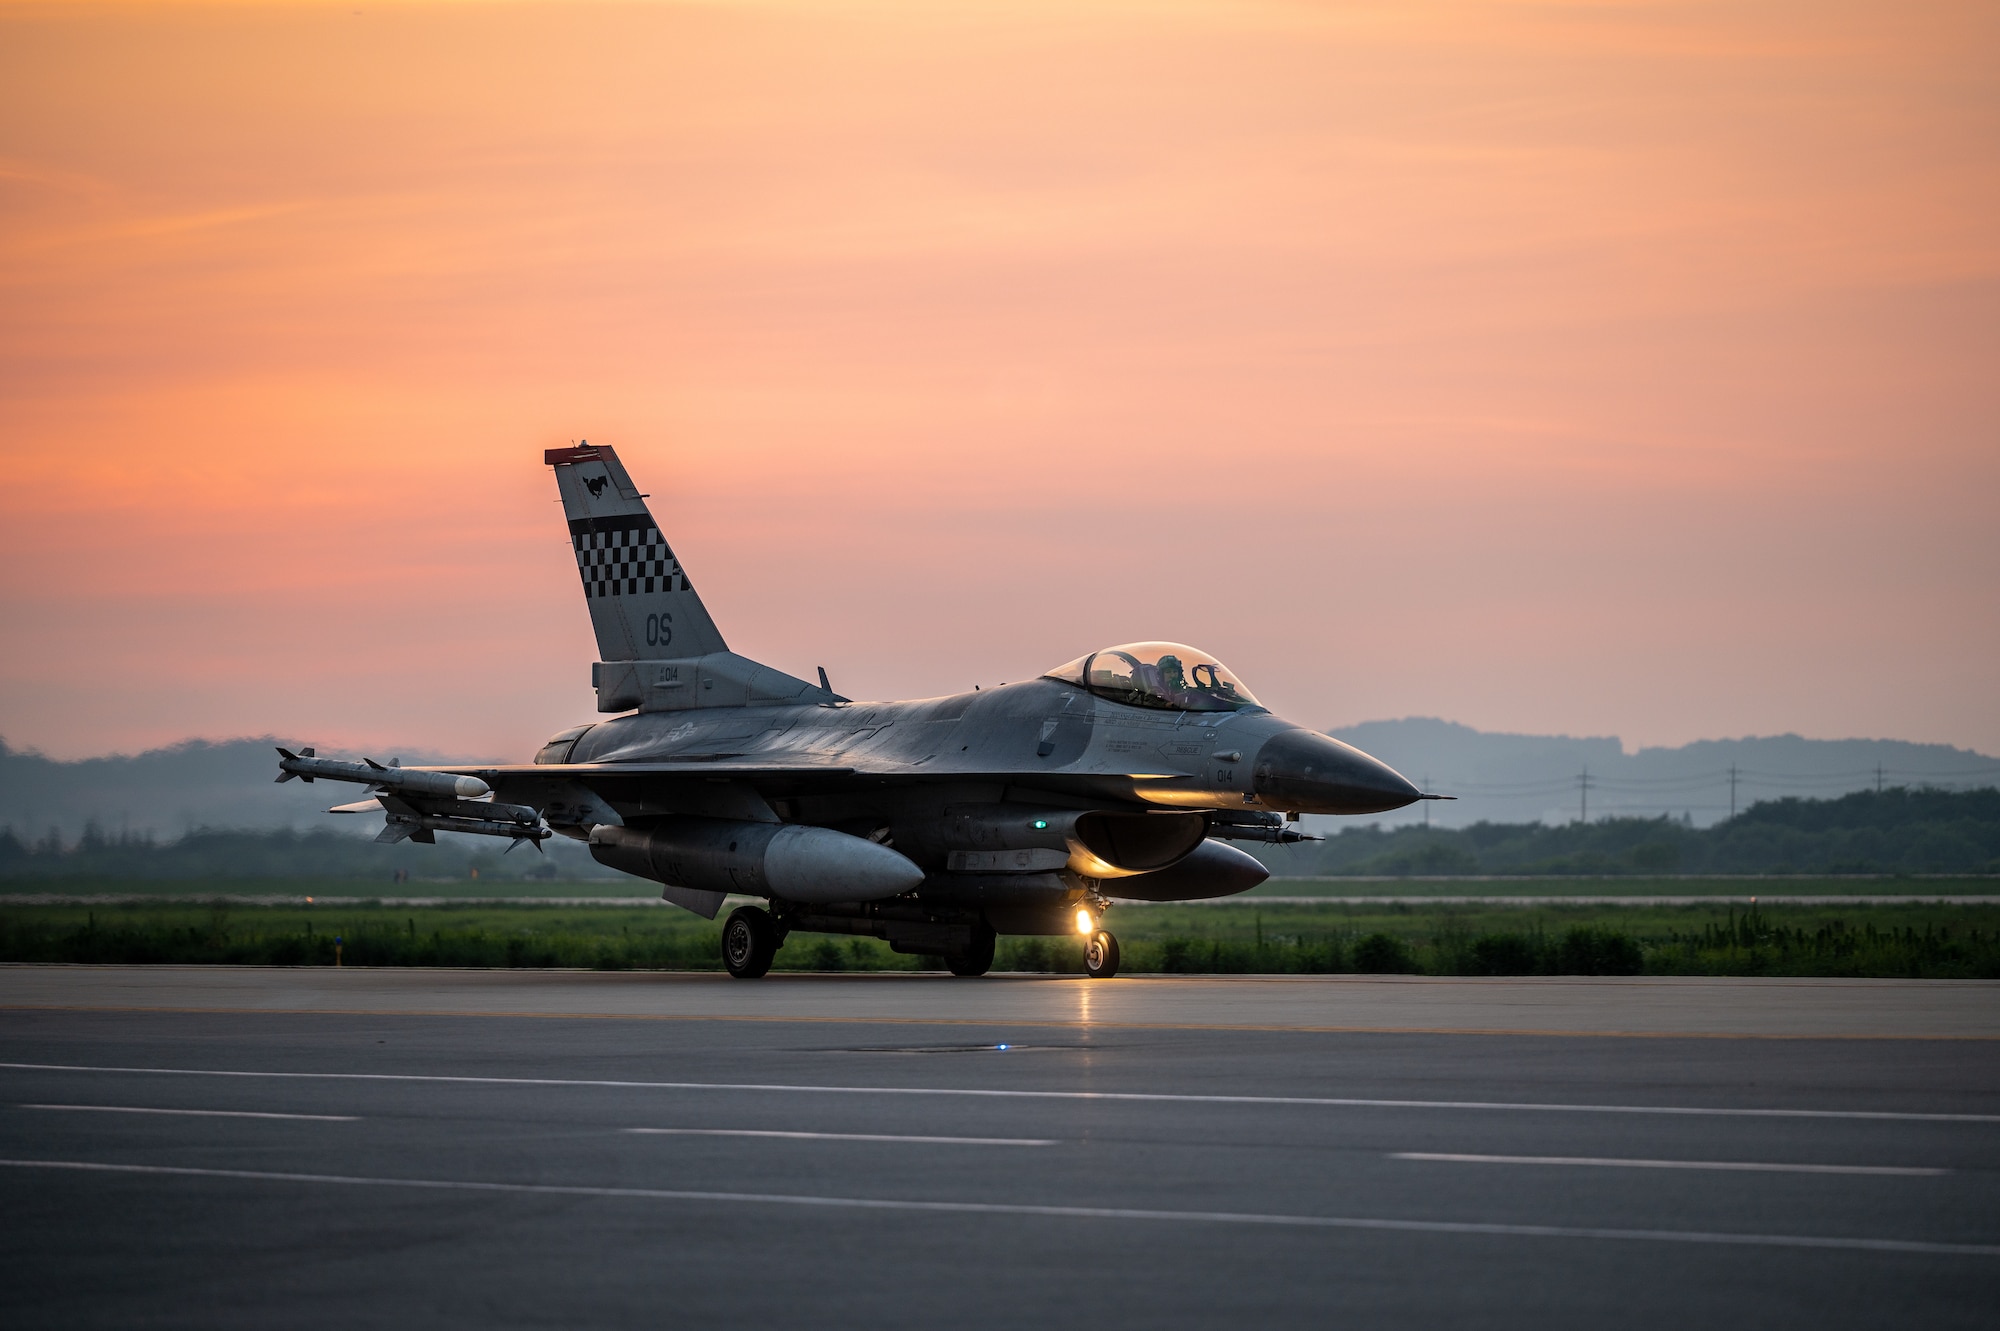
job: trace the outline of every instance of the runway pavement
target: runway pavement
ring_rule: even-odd
[[[593,1016],[672,1020],[1009,1024],[1024,1027],[1093,1025],[1297,1030],[1874,1038],[2000,1038],[2000,983],[1945,981],[1568,977],[1495,979],[1346,976],[1127,977],[1108,984],[1075,977],[1012,975],[961,983],[913,973],[827,975],[776,973],[748,985],[701,973],[220,967],[45,967],[0,965],[0,1008],[377,1013],[381,1014]]]
[[[723,977],[560,973],[3,967],[0,980],[0,1317],[7,1326],[1246,1325],[1983,1326],[2000,1289],[2000,985],[1915,982],[1537,981],[784,977],[747,985]]]

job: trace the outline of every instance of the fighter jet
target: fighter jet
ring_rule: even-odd
[[[370,785],[374,797],[334,811],[385,813],[381,839],[431,841],[439,829],[533,842],[558,834],[584,842],[600,864],[662,884],[662,898],[712,921],[730,894],[763,900],[735,908],[721,930],[722,961],[733,977],[760,978],[793,933],[873,936],[897,951],[940,958],[954,976],[979,977],[992,967],[997,934],[1079,937],[1085,975],[1108,979],[1119,971],[1119,945],[1103,920],[1116,901],[1189,901],[1244,892],[1267,878],[1266,868],[1230,842],[1285,843],[1309,839],[1294,826],[1301,814],[1370,814],[1432,797],[1368,754],[1272,714],[1220,659],[1178,642],[1135,642],[1090,651],[1031,680],[918,701],[856,702],[835,692],[822,666],[814,684],[732,652],[613,448],[587,445],[548,450],[598,645],[592,678],[601,720],[557,733],[527,765],[399,768],[280,751],[280,781],[329,779]]]

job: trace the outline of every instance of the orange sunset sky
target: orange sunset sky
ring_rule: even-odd
[[[1121,639],[1176,638],[1217,652],[1277,711],[1314,726],[1421,713],[1492,729],[1622,735],[1629,746],[1754,733],[1901,737],[2000,750],[2000,7],[1984,3],[840,3],[0,5],[0,541],[0,736],[65,757],[267,731],[318,743],[522,758],[547,732],[591,715],[589,628],[541,449],[585,438],[619,447],[735,650],[866,698],[930,695],[1020,678]]]

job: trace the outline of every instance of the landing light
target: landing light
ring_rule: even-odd
[[[1094,931],[1095,923],[1090,911],[1086,908],[1079,908],[1076,914],[1076,926],[1079,934],[1088,935]]]

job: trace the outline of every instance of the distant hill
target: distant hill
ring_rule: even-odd
[[[35,890],[63,890],[63,880],[340,879],[390,885],[400,871],[410,881],[471,878],[473,870],[486,880],[617,879],[621,876],[595,862],[582,844],[563,837],[550,838],[543,854],[524,844],[509,851],[506,843],[495,838],[441,834],[435,846],[406,842],[379,846],[361,832],[374,832],[376,823],[355,818],[351,830],[196,831],[164,842],[139,834],[106,836],[91,829],[77,843],[59,846],[52,840],[27,844],[8,830],[0,830],[0,881],[33,880]]]
[[[2000,789],[1953,791],[1895,788],[1817,800],[1789,798],[1758,804],[1719,825],[1701,829],[1674,818],[1619,817],[1569,825],[1480,823],[1464,828],[1349,824],[1320,843],[1255,849],[1275,874],[1294,876],[1428,876],[1486,874],[2000,873]]]
[[[2000,761],[1969,750],[1888,740],[1812,741],[1795,736],[1701,741],[1677,748],[1649,748],[1627,755],[1618,739],[1488,733],[1443,720],[1413,718],[1365,723],[1330,731],[1458,801],[1431,803],[1364,820],[1390,828],[1424,822],[1452,828],[1480,822],[1565,824],[1579,817],[1579,774],[1588,769],[1590,818],[1671,815],[1703,828],[1729,816],[1729,767],[1737,768],[1737,809],[1784,796],[1833,796],[1877,786],[1917,786],[1959,789],[2000,784]],[[372,835],[374,820],[329,818],[322,811],[343,798],[341,786],[275,783],[275,744],[296,742],[265,737],[214,742],[195,740],[134,755],[61,762],[0,743],[0,824],[29,846],[55,837],[74,846],[93,822],[103,838],[146,837],[168,842],[196,829],[329,831]],[[409,762],[443,761],[437,754],[390,750],[372,756]],[[1315,830],[1334,833],[1353,819],[1312,819]]]
[[[352,786],[322,783],[276,783],[276,745],[298,748],[299,741],[265,737],[212,742],[197,739],[131,756],[117,755],[74,761],[58,761],[0,743],[0,824],[28,844],[46,839],[52,828],[66,843],[75,844],[93,822],[106,837],[147,836],[164,841],[200,828],[272,830],[283,828],[344,830],[352,835],[375,830],[358,818],[336,819],[323,815],[328,806],[355,797]],[[373,755],[384,761],[398,755],[406,762],[443,761],[431,755],[409,751]]]
[[[1617,737],[1536,736],[1485,732],[1432,717],[1362,723],[1327,732],[1374,755],[1431,790],[1458,798],[1369,818],[1390,828],[1429,820],[1436,826],[1467,826],[1477,822],[1562,824],[1579,820],[1582,776],[1589,773],[1588,817],[1674,815],[1701,827],[1725,820],[1731,812],[1730,768],[1736,768],[1735,810],[1784,796],[1823,797],[1901,785],[1961,789],[2000,784],[2000,759],[1952,746],[1891,740],[1810,740],[1795,735],[1699,741],[1678,747],[1643,748],[1629,755]],[[1333,831],[1352,820],[1316,820],[1316,831]]]
[[[436,846],[372,844],[380,817],[327,816],[328,806],[357,798],[357,788],[339,783],[276,782],[276,744],[297,747],[297,742],[267,737],[217,742],[195,740],[139,754],[63,762],[0,744],[0,877],[233,878],[320,876],[388,881],[398,869],[418,878],[463,878],[476,866],[484,877],[615,878],[575,842],[554,837],[543,855],[488,838],[441,834]],[[375,756],[418,762],[443,761],[436,755],[404,749]]]

